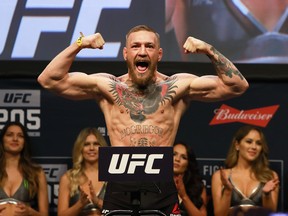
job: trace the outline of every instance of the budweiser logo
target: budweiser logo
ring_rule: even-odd
[[[248,110],[239,110],[228,106],[224,104],[220,107],[220,108],[215,110],[215,115],[209,125],[223,124],[227,123],[236,122],[240,122],[258,126],[265,127],[266,127],[269,122],[272,118],[279,107],[279,105],[270,106],[266,107]]]

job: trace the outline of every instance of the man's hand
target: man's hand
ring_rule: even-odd
[[[190,36],[190,38],[189,36],[183,46],[185,53],[198,53],[205,52],[206,49],[208,44],[203,41],[200,40]]]
[[[87,36],[84,36],[82,40],[82,46],[80,47],[85,48],[102,49],[103,49],[103,47],[105,43],[105,42],[101,34],[99,33],[95,33],[95,34]]]

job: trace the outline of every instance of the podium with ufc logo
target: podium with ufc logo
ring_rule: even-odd
[[[173,147],[99,147],[99,180],[101,181],[114,182],[135,182],[152,182],[155,188],[157,193],[162,193],[160,189],[155,182],[168,181],[166,182],[173,181]],[[166,214],[159,210],[155,209],[142,210],[140,207],[142,202],[141,198],[141,194],[147,192],[147,189],[136,189],[128,186],[126,189],[121,188],[121,192],[129,193],[130,197],[131,209],[118,210],[114,210],[107,212],[102,212],[106,216],[122,215],[129,216],[149,215],[158,216],[165,216]],[[112,192],[116,193],[120,191],[114,189]]]

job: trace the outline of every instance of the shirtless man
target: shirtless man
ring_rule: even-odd
[[[50,90],[64,97],[77,100],[92,99],[96,100],[104,114],[110,140],[112,146],[172,146],[175,138],[181,117],[192,100],[211,102],[232,98],[243,94],[248,87],[247,81],[232,63],[212,46],[196,38],[188,37],[183,47],[186,53],[202,53],[208,56],[215,68],[217,75],[198,76],[188,73],[175,74],[169,77],[157,71],[157,63],[161,60],[163,52],[160,46],[159,34],[147,26],[141,25],[131,29],[126,36],[126,46],[123,50],[123,55],[128,67],[128,72],[120,77],[105,73],[86,74],[81,72],[69,72],[70,67],[78,52],[85,48],[102,49],[105,43],[100,33],[81,37],[55,57],[47,66],[38,78],[39,83],[46,89]],[[175,185],[165,183],[156,185],[161,194],[147,200],[146,209],[159,209],[170,215],[178,200]],[[108,184],[106,194],[109,194],[109,206],[105,196],[104,205],[105,210],[129,208],[127,203],[123,204],[124,198],[115,197],[111,199]],[[168,202],[163,202],[162,196],[167,197]],[[123,186],[113,187],[116,191]],[[157,199],[162,201],[157,204]]]

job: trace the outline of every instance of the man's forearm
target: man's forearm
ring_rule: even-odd
[[[221,80],[222,80],[225,85],[233,87],[235,91],[245,91],[248,87],[248,83],[244,76],[241,73],[232,62],[223,55],[212,46],[211,46],[208,51],[207,55],[211,60],[212,64],[213,64],[217,74]]]

